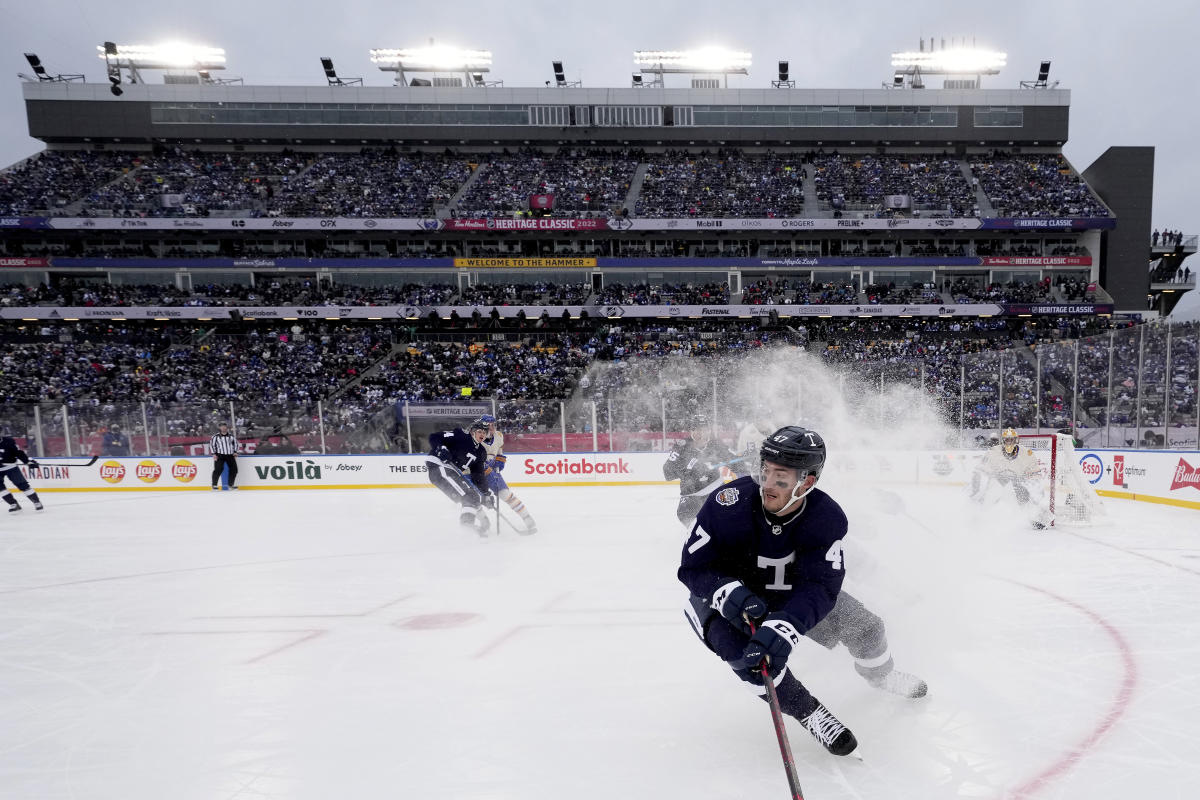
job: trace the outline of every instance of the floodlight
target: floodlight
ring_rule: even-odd
[[[484,50],[473,50],[441,45],[437,45],[421,48],[385,49],[370,49],[371,60],[385,69],[389,67],[406,71],[449,72],[488,71],[492,62],[492,52]]]
[[[1037,81],[1044,83],[1047,82],[1051,65],[1051,61],[1047,60],[1040,62],[1040,64]]]
[[[24,53],[25,57],[39,80],[47,81],[52,80],[41,63],[39,58],[36,54],[30,53]]]
[[[326,76],[331,82],[336,79],[336,72],[331,58],[327,57],[321,57],[320,60]]]
[[[904,84],[904,74],[898,72],[893,75],[893,88],[902,88]]]
[[[910,52],[892,53],[892,67],[916,69],[925,74],[956,74],[960,75],[977,74],[996,74],[1006,65],[1007,53],[967,48],[942,49],[934,52]]]
[[[566,80],[562,61],[557,61],[552,61],[552,68],[556,85],[563,86],[566,84]]]
[[[632,74],[632,83],[634,87],[638,87],[643,85],[643,79],[641,75],[637,74]]]
[[[778,81],[783,82],[789,80],[789,62],[782,60],[778,62]]]
[[[107,60],[114,59],[119,66],[137,69],[224,69],[226,60],[224,50],[220,48],[192,45],[185,43],[174,42],[155,45],[116,45],[109,41],[96,48],[100,51],[100,57]]]
[[[733,51],[718,47],[710,47],[684,51],[635,51],[634,58],[635,64],[660,68],[664,72],[706,72],[730,74],[745,74],[751,64],[752,54],[744,51]]]

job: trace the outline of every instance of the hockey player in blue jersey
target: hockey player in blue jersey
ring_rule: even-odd
[[[745,681],[761,686],[761,664],[766,663],[776,687],[782,710],[797,719],[833,755],[848,755],[858,746],[854,735],[786,667],[788,656],[803,635],[830,649],[844,643],[855,660],[856,671],[874,687],[909,697],[921,697],[928,691],[924,681],[893,669],[883,622],[841,589],[844,576],[843,539],[847,531],[847,518],[838,503],[814,486],[825,464],[826,446],[817,432],[789,425],[773,433],[761,444],[759,478],[741,477],[709,495],[684,546],[678,577],[692,591],[686,616],[699,637]]]
[[[487,425],[488,434],[482,443],[488,456],[485,472],[488,485],[499,500],[505,502],[521,517],[524,528],[518,532],[524,535],[530,535],[537,532],[537,526],[526,506],[512,491],[501,474],[506,464],[507,458],[503,451],[504,443],[504,434],[498,430],[496,417],[485,413],[478,420]]]
[[[37,493],[30,485],[28,481],[17,465],[19,461],[30,468],[38,469],[39,465],[37,461],[29,458],[27,454],[19,448],[12,437],[4,436],[0,438],[0,495],[8,506],[8,512],[20,512],[22,508],[5,483],[10,481],[15,488],[24,493],[33,503],[36,510],[40,511],[44,508]]]
[[[467,433],[460,428],[430,434],[430,453],[427,457],[427,470],[430,482],[461,507],[460,524],[473,530],[485,537],[490,526],[484,509],[495,507],[495,496],[488,488],[485,472],[487,455],[482,443],[488,432],[488,425],[476,419]]]

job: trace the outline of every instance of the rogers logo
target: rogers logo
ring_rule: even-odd
[[[111,484],[115,484],[121,482],[125,475],[125,468],[121,463],[110,460],[103,463],[100,468],[99,472],[100,478]]]
[[[574,475],[603,474],[626,474],[630,472],[628,463],[621,459],[614,461],[601,461],[594,463],[585,459],[573,460],[564,458],[554,462],[546,463],[537,463],[532,459],[526,459],[524,463],[524,475],[549,475],[570,474]]]
[[[138,463],[135,469],[135,476],[140,480],[146,483],[153,483],[157,481],[162,473],[162,469],[156,462],[145,460]]]
[[[193,463],[187,460],[181,460],[174,463],[171,468],[171,474],[173,478],[183,483],[189,483],[198,475],[198,467]]]

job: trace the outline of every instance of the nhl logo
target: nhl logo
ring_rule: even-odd
[[[771,533],[776,536],[782,534],[783,530],[782,526],[778,524],[772,525]]]

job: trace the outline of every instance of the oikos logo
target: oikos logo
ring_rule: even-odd
[[[172,477],[178,481],[184,483],[189,483],[197,476],[199,471],[197,466],[193,463],[187,460],[179,460],[172,465],[171,472]]]
[[[125,475],[125,467],[119,462],[110,460],[101,464],[99,472],[101,479],[111,484],[115,484],[121,482]]]
[[[143,460],[136,465],[135,470],[135,476],[140,480],[146,483],[154,483],[161,477],[162,469],[157,463],[147,460]]]
[[[1096,484],[1103,478],[1104,472],[1104,467],[1100,458],[1094,454],[1087,454],[1080,459],[1080,469],[1091,484]]]

